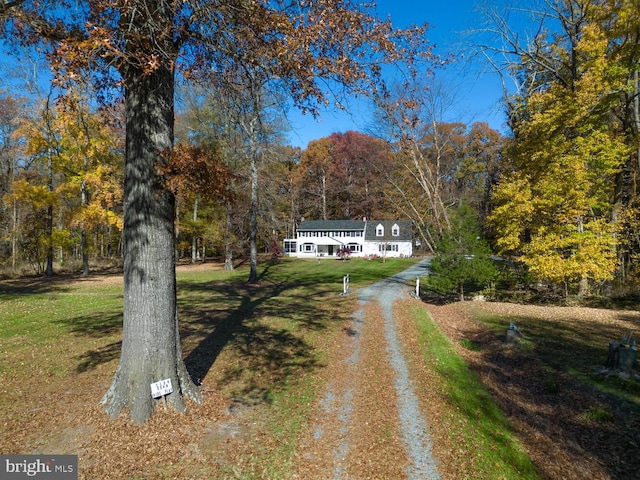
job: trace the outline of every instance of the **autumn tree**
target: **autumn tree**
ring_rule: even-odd
[[[0,199],[8,193],[18,171],[19,163],[24,157],[24,150],[25,144],[24,139],[19,133],[20,122],[27,108],[26,100],[9,95],[3,95],[0,99]],[[11,255],[13,269],[16,265],[17,255],[17,239],[15,235],[17,224],[17,203],[8,203],[2,202],[0,209],[0,238],[9,242],[4,250]]]
[[[390,150],[388,144],[384,141],[363,133],[352,131],[348,131],[344,133],[334,133],[329,138],[333,145],[332,154],[333,159],[329,186],[334,204],[332,218],[358,219],[363,217],[370,218],[386,218],[393,215],[386,206],[385,190],[387,185],[385,175],[381,173],[390,167]]]
[[[179,117],[177,137],[184,141],[208,150],[215,149],[231,174],[226,186],[228,194],[224,202],[224,221],[218,233],[225,259],[224,269],[230,271],[234,269],[234,256],[241,251],[238,246],[243,235],[243,222],[241,212],[247,210],[244,203],[247,188],[244,183],[247,176],[244,168],[246,159],[243,153],[241,136],[232,117],[230,106],[225,100],[224,95],[209,82],[202,81],[198,83],[188,82],[181,92],[185,109]]]
[[[503,252],[516,252],[535,276],[568,286],[571,282],[580,282],[580,294],[587,294],[590,281],[601,281],[611,279],[616,268],[617,221],[612,215],[615,198],[615,180],[629,156],[629,150],[610,113],[617,92],[623,85],[615,73],[616,67],[607,60],[608,41],[597,22],[590,21],[587,10],[567,7],[565,25],[571,26],[564,43],[556,39],[547,47],[557,52],[558,58],[565,59],[564,70],[559,66],[540,87],[523,98],[513,121],[514,139],[509,155],[512,162],[510,171],[504,174],[493,195],[496,206],[490,220],[497,233],[497,244]]]
[[[284,2],[233,1],[222,4],[191,1],[145,0],[126,1],[112,0],[56,3],[34,0],[23,0],[2,5],[2,32],[6,38],[27,43],[42,43],[52,59],[60,78],[69,80],[83,68],[101,72],[96,79],[109,86],[111,79],[119,80],[124,90],[126,117],[124,220],[124,313],[122,355],[113,382],[103,401],[110,416],[114,417],[124,408],[129,408],[133,422],[143,422],[152,414],[154,403],[149,391],[149,384],[161,379],[171,379],[175,391],[167,399],[176,410],[185,410],[184,396],[199,401],[200,393],[189,377],[183,362],[179,337],[176,298],[174,245],[174,196],[159,180],[159,167],[167,163],[173,140],[175,77],[177,71],[195,73],[215,68],[224,57],[237,57],[248,65],[264,64],[272,77],[281,79],[296,104],[313,108],[314,102],[323,102],[326,94],[319,81],[329,78],[337,83],[374,87],[369,80],[380,76],[380,63],[397,59],[430,55],[422,30],[394,31],[389,21],[379,21],[367,7],[348,0],[324,0],[310,3]],[[243,50],[246,45],[258,46],[254,51]]]
[[[258,270],[259,202],[260,185],[259,174],[271,145],[276,145],[279,132],[276,127],[284,122],[278,120],[282,113],[283,101],[269,72],[262,67],[262,62],[251,67],[233,62],[225,67],[223,73],[208,76],[217,87],[217,91],[223,94],[228,105],[229,115],[232,125],[240,134],[236,137],[242,140],[239,146],[247,159],[249,186],[249,258],[250,270],[248,283],[258,282]],[[256,45],[246,45],[247,49],[255,51]],[[271,82],[271,92],[267,88]]]
[[[222,156],[233,171],[234,203],[227,202],[227,230],[236,232],[234,239],[248,237],[250,265],[249,282],[257,282],[258,244],[263,229],[259,228],[265,216],[269,216],[268,203],[260,201],[260,196],[269,189],[262,178],[275,162],[274,157],[283,141],[283,124],[284,100],[278,92],[267,89],[269,77],[258,66],[248,70],[231,62],[222,69],[199,78],[198,97],[190,96],[191,109],[188,114],[191,131],[189,136],[196,141],[215,142],[220,148]],[[231,225],[232,218],[240,219],[246,217],[246,236],[243,228]],[[231,268],[230,256],[233,250],[232,245],[227,244],[226,257]],[[200,117],[201,125],[194,125],[195,116]],[[212,117],[216,119],[215,125],[211,124]],[[246,197],[248,205],[243,202]]]
[[[482,225],[490,210],[491,195],[498,181],[502,166],[502,152],[506,139],[497,131],[491,128],[484,122],[476,122],[467,128],[462,138],[462,143],[460,153],[460,158],[456,161],[453,173],[453,199],[457,198],[473,207],[478,213]]]
[[[443,122],[443,115],[446,108],[446,97],[438,94],[438,89],[433,88],[436,82],[429,82],[424,79],[410,79],[404,83],[396,85],[388,94],[373,96],[376,107],[376,121],[382,134],[393,144],[395,152],[394,158],[398,168],[394,169],[387,177],[394,189],[396,205],[404,211],[406,216],[412,220],[427,248],[434,252],[436,242],[450,226],[445,190],[446,186],[444,172],[452,167],[450,155],[452,150],[453,136],[457,135],[456,128]]]
[[[592,181],[607,183],[605,204],[592,197],[586,202],[598,204],[598,208],[574,220],[575,229],[580,233],[584,227],[583,218],[598,219],[598,224],[610,238],[614,230],[617,249],[617,267],[608,260],[605,270],[616,268],[622,280],[629,263],[635,263],[633,252],[637,251],[637,219],[638,133],[640,125],[638,111],[640,92],[637,81],[639,20],[637,3],[632,0],[595,2],[591,0],[557,0],[541,3],[541,8],[521,9],[507,11],[487,10],[490,26],[483,33],[484,41],[480,45],[485,56],[505,80],[505,99],[508,117],[517,143],[533,124],[541,121],[545,108],[550,109],[545,121],[566,123],[545,126],[544,135],[534,136],[539,146],[536,150],[548,147],[555,152],[563,135],[566,141],[565,147],[589,155],[583,159]],[[527,14],[526,31],[513,25],[518,12]],[[568,118],[560,118],[559,111],[562,97],[566,102]],[[602,174],[598,174],[599,163],[591,160],[601,155],[605,157]],[[618,158],[612,162],[612,157],[597,146],[600,141]],[[507,77],[514,81],[515,90],[507,88]],[[583,150],[591,140],[593,149],[589,154]],[[588,128],[594,129],[594,134],[589,136]],[[586,280],[582,280],[583,292],[586,287]],[[491,32],[496,38],[487,38]],[[578,182],[576,188],[585,187]]]
[[[297,182],[298,188],[303,196],[307,199],[301,209],[310,217],[325,220],[329,219],[328,210],[329,193],[328,188],[328,178],[332,157],[331,151],[332,147],[331,141],[326,137],[309,142],[307,148],[303,151],[297,171]]]
[[[301,209],[300,205],[302,201],[296,180],[296,174],[302,153],[301,148],[288,145],[284,145],[275,148],[273,161],[269,164],[269,168],[264,171],[266,187],[265,200],[272,207],[270,211],[272,219],[271,226],[276,228],[274,234],[278,240],[285,238],[292,238],[301,216]]]
[[[58,138],[57,150],[58,170],[62,171],[63,182],[67,184],[66,194],[77,199],[77,207],[72,210],[68,226],[78,228],[80,232],[80,245],[83,275],[89,275],[89,233],[101,226],[122,230],[122,220],[117,207],[121,204],[122,194],[117,163],[122,159],[117,149],[117,140],[109,126],[109,122],[104,113],[91,111],[85,94],[75,91],[70,91],[67,98],[58,102],[58,107],[52,127],[56,130]]]
[[[230,194],[228,187],[231,175],[227,167],[221,158],[218,150],[215,145],[209,145],[205,147],[178,142],[172,150],[168,164],[160,169],[163,181],[176,198],[186,203],[190,201],[193,205],[192,218],[188,221],[182,223],[188,225],[192,243],[192,263],[196,258],[197,240],[204,237],[207,229],[198,216],[202,207],[201,202],[206,206],[208,202],[217,200],[223,202]]]
[[[63,232],[53,228],[49,222],[50,217],[48,212],[59,206],[59,199],[55,192],[48,188],[48,175],[34,169],[21,172],[15,177],[3,199],[5,204],[12,206],[14,212],[12,236],[15,242],[19,245],[23,256],[37,274],[44,274],[47,270],[48,260],[53,247],[62,243]]]
[[[386,213],[384,208],[385,200],[384,187],[386,183],[385,170],[389,168],[389,148],[385,142],[366,134],[353,131],[342,133],[335,133],[327,137],[312,141],[303,152],[297,170],[296,183],[301,200],[300,208],[304,218],[329,219],[351,219],[374,216]]]
[[[76,245],[82,259],[82,268],[85,275],[89,274],[89,250],[92,236],[96,241],[100,229],[121,231],[122,225],[119,207],[122,199],[120,179],[120,171],[117,166],[121,158],[118,146],[118,140],[105,111],[91,111],[85,97],[77,91],[68,91],[66,98],[53,101],[47,98],[41,110],[41,115],[23,119],[18,130],[25,143],[23,169],[38,170],[55,202],[51,203],[46,214],[49,236],[56,232],[58,242],[50,241],[52,247],[57,247],[57,258],[62,263],[64,254]],[[49,249],[46,272],[52,273],[53,250]],[[63,233],[66,237],[65,248],[60,243]],[[15,195],[16,189],[12,201],[19,202]],[[32,171],[31,180],[36,180]],[[118,238],[118,233],[112,236]]]

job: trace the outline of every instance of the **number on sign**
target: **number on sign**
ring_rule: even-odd
[[[152,397],[155,398],[170,394],[173,391],[172,386],[171,379],[165,379],[151,384],[151,389]]]

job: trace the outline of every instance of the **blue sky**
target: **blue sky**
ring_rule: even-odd
[[[395,26],[400,28],[415,24],[429,23],[430,27],[427,33],[428,40],[436,45],[436,53],[442,56],[450,54],[460,55],[465,47],[463,33],[479,25],[482,19],[475,11],[477,3],[484,0],[377,0],[378,17],[384,19],[389,15]],[[448,65],[445,70],[437,70],[436,78],[444,80],[449,94],[455,94],[455,102],[448,113],[447,121],[461,121],[468,124],[478,121],[486,121],[495,129],[504,131],[504,117],[500,104],[502,90],[500,80],[496,74],[486,73],[478,73],[479,67],[471,68],[467,65]],[[366,133],[371,124],[371,114],[366,103],[350,102],[346,113],[333,110],[323,111],[319,118],[313,118],[310,114],[302,115],[299,111],[292,109],[289,115],[291,130],[288,137],[292,145],[305,149],[309,141],[328,136],[335,132],[344,132],[348,130],[358,130]],[[6,72],[0,82],[0,89],[10,87],[12,80],[11,72],[20,71],[13,68],[16,59],[10,59],[3,55],[0,59],[0,69]],[[495,5],[501,0],[491,0],[491,4]],[[46,68],[40,75],[47,76]]]
[[[443,56],[462,53],[464,46],[463,33],[475,27],[482,21],[476,10],[477,0],[448,0],[444,1],[414,0],[377,0],[379,18],[385,19],[389,14],[395,26],[401,28],[413,24],[429,23],[430,27],[427,36],[430,42],[436,44],[436,53]],[[468,124],[478,121],[487,121],[492,128],[503,131],[505,119],[500,106],[502,91],[500,80],[496,74],[481,73],[479,65],[473,68],[468,65],[449,65],[444,71],[439,70],[435,76],[442,79],[455,98],[446,120],[458,120]],[[370,122],[370,116],[367,105],[360,103],[351,103],[347,112],[324,111],[317,120],[309,115],[303,115],[296,111],[290,111],[290,119],[292,130],[289,135],[291,143],[304,149],[309,141],[327,136],[335,132],[344,132],[348,130],[366,131]]]

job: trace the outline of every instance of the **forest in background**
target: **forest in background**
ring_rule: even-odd
[[[464,204],[473,208],[481,230],[497,254],[520,262],[532,280],[548,282],[582,294],[607,291],[612,282],[628,287],[637,284],[640,218],[638,191],[640,110],[639,51],[640,19],[636,1],[619,1],[546,1],[544,10],[526,12],[532,35],[520,36],[510,28],[507,16],[487,10],[490,25],[477,40],[477,49],[515,88],[505,88],[504,106],[510,132],[503,135],[481,122],[470,125],[442,120],[446,93],[426,74],[371,96],[375,109],[372,132],[342,132],[310,142],[304,151],[286,144],[285,97],[250,77],[232,81],[182,79],[176,118],[175,145],[162,178],[176,195],[176,256],[196,261],[219,255],[231,266],[233,258],[248,256],[253,235],[261,251],[274,251],[284,238],[292,237],[300,219],[409,218],[423,253],[437,253],[444,239],[456,238],[454,212]],[[14,88],[0,96],[0,263],[8,270],[51,274],[66,263],[89,273],[90,265],[121,257],[124,162],[124,108],[118,101],[97,103],[89,81],[51,84],[44,95]]]

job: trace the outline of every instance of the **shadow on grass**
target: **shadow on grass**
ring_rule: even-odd
[[[234,388],[234,394],[248,403],[267,400],[273,387],[283,383],[299,370],[308,371],[317,367],[318,363],[314,349],[305,338],[305,332],[323,330],[333,321],[313,299],[300,297],[293,293],[301,284],[283,283],[252,285],[241,283],[217,282],[211,284],[192,286],[181,297],[179,309],[181,313],[181,334],[187,355],[184,361],[195,383],[202,383],[223,350],[228,347],[234,360],[222,365],[218,381],[220,386]]]
[[[216,363],[216,386],[248,402],[268,400],[271,392],[303,370],[308,372],[318,367],[318,356],[310,340],[315,335],[335,323],[343,320],[330,303],[346,301],[340,298],[343,270],[349,271],[354,266],[344,263],[310,262],[301,267],[297,263],[293,269],[283,262],[262,264],[257,285],[244,283],[244,272],[222,280],[204,280],[200,277],[183,278],[178,281],[178,310],[180,318],[180,332],[187,369],[196,383],[201,384]],[[75,334],[97,338],[117,334],[122,324],[122,313],[114,314],[96,313],[64,320]],[[75,357],[78,372],[87,372],[102,364],[118,359],[122,342],[112,342]],[[361,284],[381,280],[380,265],[362,263],[357,270],[357,282]],[[224,350],[226,360],[218,362]]]
[[[65,319],[59,322],[63,323],[70,328],[70,333],[80,336],[94,338],[102,338],[115,335],[122,329],[122,311],[117,313],[107,314],[103,312],[97,312],[91,315],[84,314],[79,316]],[[78,363],[75,369],[77,373],[82,373],[93,370],[98,366],[116,359],[120,356],[122,341],[117,341],[88,351],[73,358]]]
[[[77,373],[83,373],[93,370],[102,363],[107,363],[120,357],[122,342],[118,340],[117,342],[113,342],[93,350],[89,350],[81,355],[75,357],[73,358],[79,362],[75,369]]]
[[[94,338],[100,338],[118,333],[122,328],[122,311],[115,313],[96,312],[92,314],[85,314],[56,321],[69,327],[71,333]]]
[[[22,277],[14,279],[8,279],[0,281],[0,298],[7,300],[14,299],[26,295],[33,295],[51,293],[59,293],[72,290],[72,288],[68,283],[68,279],[62,279],[59,277]]]
[[[59,273],[49,277],[38,275],[23,276],[11,278],[0,279],[0,296],[7,296],[7,298],[13,298],[26,295],[69,292],[75,289],[74,283],[80,282],[91,281],[102,278],[118,276],[121,275],[121,270],[117,268],[110,268],[92,272],[88,277],[78,273]]]
[[[637,432],[640,428],[640,392],[638,380],[627,379],[626,387],[631,394],[616,390],[612,380],[601,380],[610,384],[611,388],[606,391],[596,387],[597,380],[592,375],[595,366],[603,364],[607,356],[608,342],[616,339],[622,333],[619,325],[580,318],[565,320],[519,316],[492,316],[477,317],[489,328],[460,333],[480,348],[482,361],[472,363],[472,369],[482,378],[491,379],[487,384],[493,397],[519,428],[522,437],[543,439],[541,450],[547,449],[543,459],[538,456],[536,466],[545,478],[556,478],[558,462],[571,458],[571,464],[580,466],[570,478],[590,478],[601,474],[588,469],[601,468],[607,478],[631,478],[637,475],[637,449],[629,447],[637,442]],[[513,320],[527,338],[518,344],[510,347],[504,344],[504,331]],[[617,318],[639,328],[640,324],[637,316],[620,313]],[[600,420],[590,417],[593,412],[607,412]]]

